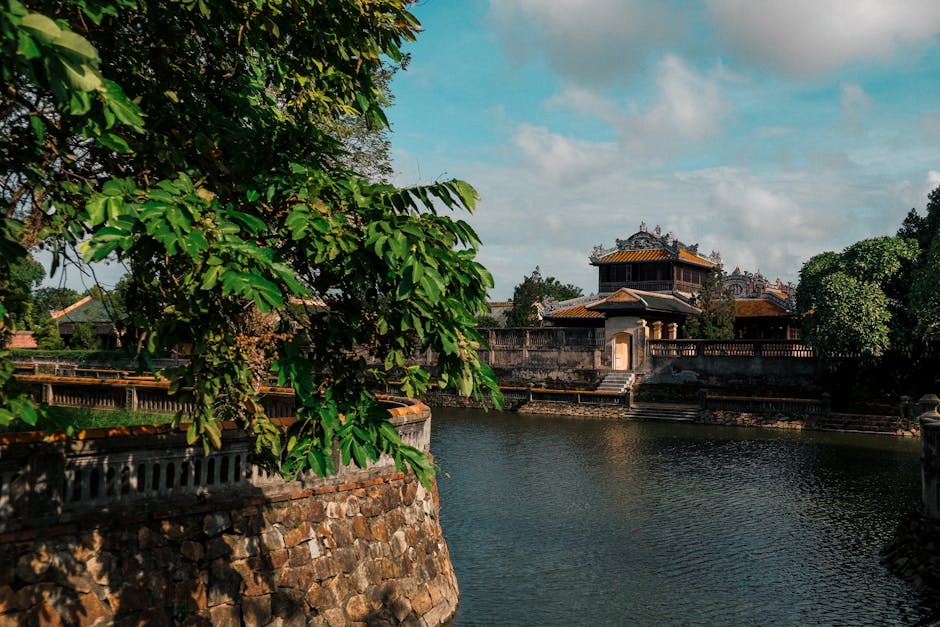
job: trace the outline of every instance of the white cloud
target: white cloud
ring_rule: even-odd
[[[841,112],[843,123],[846,127],[854,131],[859,130],[862,126],[863,119],[872,106],[872,100],[861,86],[855,83],[844,83],[841,87]]]
[[[718,74],[702,75],[694,72],[678,56],[668,55],[659,63],[657,80],[658,100],[649,111],[630,121],[626,128],[627,132],[637,133],[641,141],[702,141],[716,134],[721,119],[729,108],[720,90]]]
[[[708,5],[713,21],[723,40],[736,51],[752,60],[793,75],[807,75],[823,73],[859,60],[886,60],[908,46],[926,43],[940,32],[940,15],[935,0],[858,0],[848,3],[843,0],[788,0],[784,2],[749,0],[709,0]]]
[[[544,127],[525,124],[518,127],[513,135],[513,140],[525,167],[544,177],[548,180],[565,183],[584,181],[617,157],[616,147],[612,144],[573,139],[550,131]]]
[[[633,71],[638,67],[649,46],[674,40],[680,28],[676,17],[665,5],[634,0],[490,0],[490,16],[502,43],[510,57],[518,62],[527,60],[534,54],[541,53],[552,68],[567,80],[583,84],[599,84]]]

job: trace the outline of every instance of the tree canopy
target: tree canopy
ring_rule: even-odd
[[[117,257],[133,271],[123,299],[142,358],[175,346],[192,346],[189,364],[164,372],[174,393],[193,403],[188,439],[219,446],[219,418],[236,419],[256,437],[257,451],[278,458],[288,475],[310,468],[323,475],[335,471],[331,452],[337,443],[344,463],[367,464],[385,452],[426,480],[433,470],[423,455],[402,443],[370,391],[370,381],[403,368],[403,390],[418,395],[429,385],[429,374],[405,361],[416,347],[439,353],[440,384],[468,395],[499,397],[493,373],[476,356],[482,340],[473,327],[493,279],[475,259],[480,240],[468,224],[441,211],[474,208],[477,192],[459,179],[404,189],[374,182],[367,164],[350,163],[332,123],[352,117],[378,129],[387,127],[381,76],[383,58],[397,64],[420,26],[401,0],[301,2],[292,3],[87,1],[7,4],[0,11],[2,125],[8,130],[0,140],[0,190],[6,209],[0,231],[0,255],[21,258],[35,244],[52,249],[56,263],[72,260],[75,245],[85,262]],[[285,438],[264,414],[258,396],[261,384],[272,369],[279,384],[295,388],[298,421]],[[2,353],[0,423],[17,414],[34,420],[28,399],[14,391]],[[5,298],[10,281],[0,272],[2,334],[15,328]],[[383,360],[378,368],[368,366],[361,349]]]
[[[827,252],[814,256],[802,266],[796,295],[797,313],[801,317],[803,338],[821,355],[827,358],[856,355],[866,359],[878,358],[891,348],[898,348],[905,340],[906,326],[905,280],[921,254],[916,239],[897,237],[879,237],[860,241],[844,249],[841,253]]]
[[[733,339],[734,333],[735,304],[733,295],[724,285],[722,268],[719,266],[708,274],[694,302],[701,312],[688,318],[685,323],[683,329],[686,336],[693,339]]]
[[[571,284],[563,284],[554,277],[543,278],[537,265],[532,274],[524,277],[523,281],[514,288],[513,299],[513,305],[506,316],[506,326],[513,327],[537,326],[539,322],[538,313],[535,308],[536,304],[551,299],[558,301],[579,297],[583,294],[582,289]]]

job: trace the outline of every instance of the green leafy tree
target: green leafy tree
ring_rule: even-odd
[[[124,301],[142,359],[178,344],[193,347],[189,364],[165,372],[173,392],[193,403],[188,440],[220,445],[219,418],[234,418],[254,434],[258,452],[278,457],[288,475],[310,468],[322,475],[335,472],[332,452],[337,445],[342,462],[366,465],[385,453],[426,481],[433,471],[425,456],[402,442],[370,390],[369,381],[404,367],[403,390],[418,395],[429,386],[429,373],[403,362],[416,345],[439,354],[439,383],[470,396],[500,398],[491,370],[477,358],[482,339],[475,329],[475,316],[483,311],[491,276],[475,259],[480,240],[468,225],[441,212],[475,207],[476,191],[457,180],[404,189],[376,183],[343,158],[347,153],[329,124],[348,117],[363,120],[372,128],[387,128],[380,74],[383,58],[400,63],[402,43],[413,39],[420,26],[401,0],[302,2],[279,4],[229,2],[171,3],[115,2],[38,2],[28,10],[14,3],[0,13],[3,48],[3,123],[17,132],[2,138],[4,197],[8,207],[5,245],[15,249],[41,241],[63,259],[79,240],[84,262],[117,257],[133,274]],[[266,374],[273,369],[280,384],[295,388],[298,421],[284,437],[263,412],[258,395]],[[371,369],[359,355],[362,347],[383,361]],[[292,299],[311,305],[291,308]]]
[[[50,312],[59,311],[77,302],[81,297],[79,293],[73,289],[62,287],[43,287],[34,291],[32,313],[34,324],[38,324],[41,319],[50,317]]]
[[[33,290],[40,285],[45,275],[45,269],[31,256],[21,257],[12,263],[10,269],[9,290],[6,296],[6,304],[15,312],[14,317],[15,322],[23,326],[30,326],[31,316],[34,307]]]
[[[38,321],[33,333],[34,339],[37,344],[37,348],[44,350],[58,350],[64,348],[65,344],[59,333],[57,323],[51,317],[47,316]]]
[[[915,335],[920,341],[933,341],[940,340],[940,237],[935,237],[918,268],[913,272],[909,299],[911,315],[916,322]]]
[[[101,347],[100,341],[96,333],[94,323],[87,322],[78,322],[73,325],[72,334],[69,341],[70,348],[95,350]]]
[[[722,270],[720,266],[707,276],[693,303],[702,311],[689,317],[683,327],[684,333],[688,338],[699,339],[733,339],[734,335],[735,304],[733,294],[724,286]]]
[[[903,348],[908,339],[905,331],[910,325],[903,323],[907,316],[903,278],[909,275],[920,254],[916,240],[897,237],[880,237],[860,241],[848,247],[840,254],[829,252],[812,257],[802,268],[796,296],[797,312],[801,316],[803,337],[822,357],[857,356],[870,360],[880,357],[888,350]]]
[[[582,289],[571,284],[563,284],[554,277],[543,278],[537,265],[532,274],[524,277],[523,281],[514,288],[512,308],[506,313],[506,327],[517,327],[538,326],[540,322],[536,305],[548,299],[559,301],[575,298],[583,295]]]

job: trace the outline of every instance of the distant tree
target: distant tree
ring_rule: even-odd
[[[492,316],[493,315],[485,314],[476,317],[476,326],[482,328],[498,328],[502,326],[499,320]]]
[[[917,268],[913,271],[909,297],[910,313],[915,322],[915,337],[921,341],[933,341],[940,340],[940,237],[936,237],[933,241]]]
[[[37,262],[32,256],[28,255],[14,261],[10,266],[9,271],[10,275],[9,286],[4,303],[9,311],[13,313],[13,320],[18,325],[31,326],[31,312],[33,308],[33,289],[40,285],[46,273],[42,265]]]
[[[554,277],[543,278],[537,265],[532,274],[525,277],[522,282],[515,287],[512,300],[513,305],[506,316],[506,327],[515,327],[537,326],[539,322],[538,314],[536,310],[536,303],[540,303],[548,299],[553,299],[559,301],[578,297],[583,295],[582,289],[571,284],[563,284]]]
[[[62,310],[78,301],[81,297],[79,293],[73,289],[61,287],[43,287],[34,291],[33,298],[32,316],[34,325],[38,325],[41,320],[50,316],[50,312]]]
[[[719,265],[714,271],[708,274],[694,303],[702,312],[688,318],[683,328],[687,337],[697,339],[733,339],[735,310],[734,295],[724,286],[722,269]]]
[[[64,342],[59,333],[57,323],[48,315],[39,320],[33,332],[33,336],[39,349],[48,350],[56,350],[64,348]]]
[[[78,322],[73,325],[73,330],[69,342],[69,347],[77,349],[86,349],[95,350],[101,347],[100,341],[95,331],[95,327],[93,323],[87,321],[83,322]]]
[[[922,251],[928,250],[933,240],[940,236],[940,185],[928,194],[928,200],[925,215],[921,216],[916,209],[912,208],[905,218],[897,234],[901,238],[917,240]]]
[[[845,355],[856,355],[869,360],[881,357],[889,348],[901,349],[908,340],[904,329],[910,325],[896,323],[907,316],[903,277],[909,275],[920,254],[920,249],[915,239],[896,237],[879,237],[860,241],[848,247],[841,253],[826,252],[812,258],[802,267],[796,296],[797,312],[801,318],[803,338],[823,357],[830,358]]]

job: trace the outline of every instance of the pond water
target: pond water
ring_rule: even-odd
[[[919,495],[919,442],[882,436],[598,420],[437,408],[432,421],[432,451],[440,468],[441,519],[462,594],[455,625],[701,625],[914,624],[931,616],[914,591],[879,565],[878,554],[903,515],[917,507]]]

